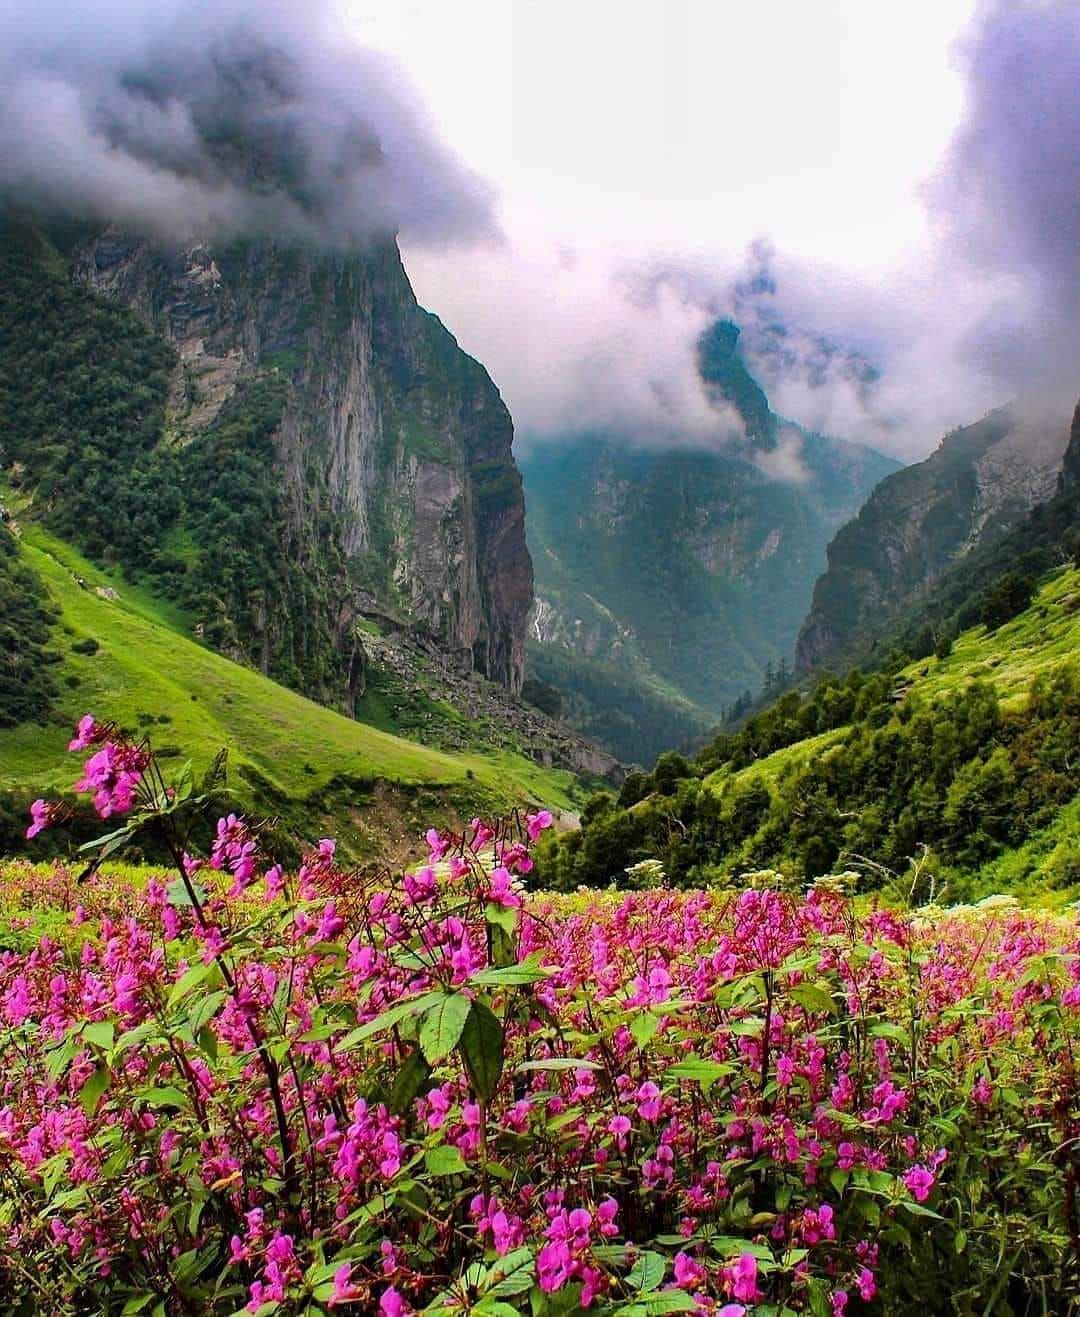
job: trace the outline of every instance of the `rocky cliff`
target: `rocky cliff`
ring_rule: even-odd
[[[1080,487],[1080,405],[1078,405],[1073,417],[1068,445],[1066,449],[1062,470],[1061,484],[1064,491],[1071,491]]]
[[[225,616],[203,619],[232,648],[279,677],[303,669],[323,636],[340,660],[322,665],[317,683],[340,688],[313,692],[349,703],[364,681],[355,621],[372,607],[424,632],[459,662],[516,692],[523,680],[525,624],[532,597],[532,569],[525,541],[522,487],[511,451],[512,421],[485,369],[464,353],[437,319],[418,306],[392,241],[343,257],[255,241],[179,249],[111,229],[78,243],[70,255],[74,278],[99,297],[132,310],[176,351],[165,406],[164,444],[191,453],[233,424],[237,409],[258,385],[273,406],[269,423],[273,532],[281,557],[280,579],[301,573],[300,590],[286,599],[273,581],[221,582],[217,592]],[[182,552],[199,553],[201,545],[185,545],[182,525],[174,536]]]
[[[828,568],[815,585],[811,609],[800,630],[796,652],[797,669],[805,672],[828,662],[843,663],[866,652],[890,622],[932,591],[938,581],[973,550],[992,543],[1053,495],[1059,480],[1068,432],[1064,417],[1016,404],[996,410],[975,424],[950,433],[928,459],[889,476],[874,491],[856,518],[842,528],[828,547]]]

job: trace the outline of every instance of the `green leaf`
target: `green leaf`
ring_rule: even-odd
[[[193,766],[191,760],[186,760],[178,771],[174,783],[174,806],[184,802],[191,796],[194,786]]]
[[[695,1058],[688,1059],[671,1066],[665,1071],[668,1077],[700,1083],[706,1094],[715,1082],[731,1074],[735,1068],[730,1064]]]
[[[54,1211],[70,1210],[74,1205],[82,1206],[88,1199],[88,1193],[86,1187],[80,1186],[62,1191],[49,1199],[49,1208]]]
[[[518,914],[518,910],[493,902],[488,902],[485,907],[485,918],[487,922],[500,928],[512,937],[516,931]]]
[[[158,1027],[155,1021],[148,1020],[121,1034],[115,1045],[114,1054],[119,1054],[143,1043],[157,1032]]]
[[[98,1066],[86,1081],[80,1091],[79,1096],[80,1103],[87,1116],[93,1116],[100,1100],[108,1086],[110,1078],[110,1070],[105,1066]]]
[[[81,1036],[87,1041],[104,1050],[109,1049],[113,1044],[115,1033],[114,1024],[109,1021],[96,1021],[84,1025]]]
[[[129,823],[122,827],[79,846],[77,853],[85,853],[106,846],[115,849],[115,844],[120,844],[129,839],[136,829]]]
[[[405,1061],[395,1077],[388,1102],[389,1109],[394,1115],[402,1114],[410,1108],[431,1075],[431,1068],[421,1051],[415,1049]]]
[[[530,1307],[533,1317],[579,1317],[582,1310],[580,1302],[582,1287],[581,1283],[574,1283],[548,1294],[535,1285],[529,1294]]]
[[[228,747],[222,747],[217,753],[214,759],[204,775],[199,789],[202,794],[207,794],[212,792],[225,781],[228,755]]]
[[[749,1253],[759,1261],[771,1264],[774,1260],[772,1250],[765,1245],[758,1244],[741,1237],[735,1236],[720,1235],[712,1238],[711,1245],[721,1256],[730,1257],[743,1253]]]
[[[470,983],[482,986],[526,985],[542,980],[550,976],[553,971],[539,964],[539,956],[535,953],[520,963],[480,971],[471,977]]]
[[[797,1004],[812,1012],[823,1012],[834,1015],[837,1013],[836,1004],[826,982],[820,981],[812,983],[801,983],[787,989],[787,996]]]
[[[76,1045],[75,1037],[71,1034],[60,1046],[47,1050],[45,1057],[45,1066],[47,1074],[52,1081],[56,1082],[73,1059]]]
[[[515,1070],[528,1072],[537,1071],[550,1071],[554,1072],[581,1069],[599,1071],[603,1067],[598,1063],[590,1060],[570,1058],[550,1058],[546,1059],[525,1061],[518,1064]]]
[[[697,1305],[692,1296],[680,1290],[670,1290],[660,1293],[652,1293],[644,1294],[634,1301],[632,1307],[620,1310],[626,1315],[633,1311],[642,1314],[661,1314],[677,1312],[694,1312],[698,1310]]]
[[[419,1038],[421,1048],[429,1063],[434,1065],[445,1058],[458,1045],[473,1003],[463,993],[439,994],[436,1003],[428,1008],[421,1022]]]
[[[662,1255],[646,1250],[639,1255],[625,1281],[629,1287],[640,1292],[648,1292],[657,1289],[663,1280],[666,1268],[666,1261]]]
[[[523,1293],[531,1287],[535,1270],[535,1264],[531,1250],[526,1247],[521,1247],[510,1252],[493,1264],[490,1271],[490,1283],[486,1293],[491,1296],[513,1296]]]
[[[371,1020],[347,1033],[336,1045],[335,1051],[348,1051],[369,1037],[389,1029],[407,1017],[425,1011],[434,1003],[442,1000],[445,995],[440,992],[425,994],[389,1008]]]
[[[188,1022],[192,1035],[197,1037],[216,1015],[227,999],[228,993],[224,990],[218,990],[198,999],[189,1013]]]
[[[641,1011],[634,1017],[629,1026],[631,1034],[639,1048],[644,1049],[658,1031],[660,1018],[648,1011]]]
[[[200,962],[192,966],[174,983],[167,1000],[167,1005],[170,1010],[181,1000],[196,987],[203,983],[216,967],[215,962],[204,963]]]
[[[121,1317],[132,1317],[150,1305],[157,1296],[156,1292],[149,1292],[133,1296],[127,1300],[121,1312]]]
[[[449,1145],[439,1145],[427,1150],[424,1155],[425,1164],[429,1174],[436,1177],[462,1173],[467,1170],[467,1165],[459,1148]]]
[[[175,1086],[161,1086],[148,1090],[140,1095],[149,1105],[157,1107],[174,1107],[180,1109],[190,1107],[190,1100],[187,1094]]]
[[[177,877],[168,884],[166,891],[168,903],[174,907],[191,907],[193,903],[183,879]],[[203,887],[189,879],[193,891],[201,906],[205,901],[207,894]]]
[[[481,1001],[473,1000],[461,1033],[459,1048],[473,1090],[483,1103],[488,1102],[496,1090],[502,1073],[504,1061],[504,1037],[501,1023],[491,1010]]]

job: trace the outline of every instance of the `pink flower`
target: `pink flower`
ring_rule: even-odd
[[[752,1254],[742,1253],[732,1267],[725,1268],[725,1273],[732,1286],[732,1293],[737,1300],[755,1301],[762,1297],[757,1284],[758,1268],[757,1260]]]
[[[519,908],[522,904],[522,898],[515,889],[513,879],[508,869],[504,866],[499,866],[492,871],[487,894],[487,901],[508,908]]]
[[[48,827],[63,808],[59,803],[48,803],[41,798],[33,802],[30,807],[31,825],[26,829],[25,836],[27,840],[31,840]]]
[[[701,1285],[705,1278],[706,1273],[704,1267],[684,1252],[680,1251],[674,1258],[674,1280],[677,1287],[692,1290]]]
[[[661,1111],[661,1096],[659,1087],[652,1081],[645,1081],[637,1091],[638,1112],[644,1120],[654,1121],[659,1119]]]
[[[877,1290],[876,1280],[873,1274],[869,1269],[864,1267],[859,1271],[856,1281],[857,1288],[860,1296],[864,1301],[869,1302],[875,1297]]]
[[[358,1287],[351,1283],[351,1264],[345,1263],[334,1272],[333,1282],[334,1288],[327,1305],[333,1307],[340,1303],[349,1302],[358,1298],[360,1292]]]
[[[903,1178],[906,1185],[917,1201],[921,1203],[927,1199],[931,1190],[936,1182],[933,1174],[923,1166],[917,1164],[904,1174]]]
[[[435,828],[430,828],[425,835],[425,839],[429,847],[431,863],[436,863],[442,859],[449,845],[449,838],[443,838]]]
[[[86,714],[79,721],[75,738],[68,742],[68,751],[72,752],[84,750],[102,738],[104,729],[99,728],[91,714]]]
[[[135,794],[148,760],[146,753],[134,746],[109,742],[85,762],[83,777],[75,784],[74,791],[93,793],[93,805],[100,817],[106,818],[129,811],[134,803]]]
[[[526,823],[527,831],[531,841],[535,842],[543,830],[552,826],[553,820],[552,814],[547,810],[541,810],[526,816]]]
[[[381,1295],[379,1303],[379,1310],[383,1317],[401,1317],[409,1311],[407,1305],[399,1292],[394,1286],[390,1286]]]

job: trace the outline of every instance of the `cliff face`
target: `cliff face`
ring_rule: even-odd
[[[274,526],[283,561],[313,582],[310,622],[333,638],[350,691],[363,682],[355,622],[365,612],[382,613],[431,637],[464,668],[472,668],[517,693],[523,680],[525,625],[532,598],[532,568],[525,542],[522,485],[511,453],[512,421],[486,371],[461,350],[439,321],[418,306],[393,243],[341,257],[253,242],[178,250],[110,229],[77,247],[72,263],[76,279],[99,295],[129,307],[177,350],[167,401],[165,442],[182,447],[196,445],[223,424],[253,381],[272,385],[280,399],[271,434],[279,523]],[[273,655],[308,643],[272,600],[255,600],[236,630],[236,646],[265,669],[273,668]]]
[[[1070,431],[1069,443],[1066,449],[1062,470],[1061,482],[1064,491],[1072,491],[1080,488],[1080,405],[1078,405],[1074,414]]]
[[[960,559],[1016,526],[1032,508],[1050,498],[1058,483],[1068,432],[1062,416],[1032,415],[1012,405],[993,412],[979,422],[948,435],[930,457],[887,478],[873,492],[856,518],[842,528],[828,547],[828,568],[815,585],[812,607],[800,630],[796,652],[797,669],[806,672],[830,660],[846,661],[870,645],[876,632],[929,591]]]

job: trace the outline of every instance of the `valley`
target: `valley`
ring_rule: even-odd
[[[40,0],[0,9],[0,1314],[47,1317],[1080,1317],[1080,6],[1060,0],[966,0],[890,14],[868,4],[620,5],[453,4]]]

